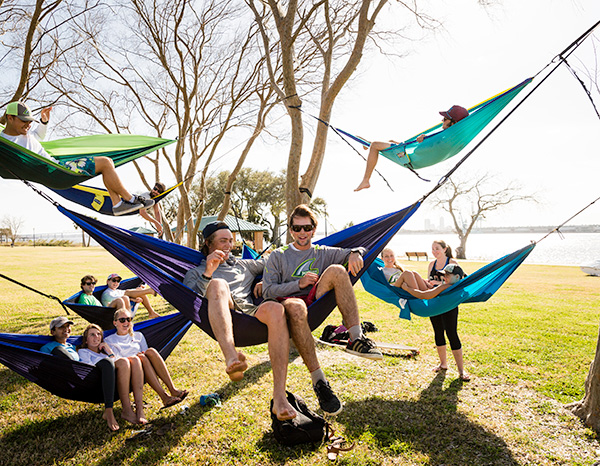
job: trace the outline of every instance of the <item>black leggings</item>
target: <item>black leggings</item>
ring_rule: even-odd
[[[101,372],[101,379],[103,394],[105,408],[113,408],[114,402],[115,385],[116,377],[114,361],[110,358],[104,358],[97,363],[96,366]],[[73,359],[68,351],[62,346],[57,346],[52,350],[51,354],[68,359]]]
[[[458,350],[462,347],[457,331],[458,307],[457,307],[449,311],[440,315],[430,317],[431,322],[434,330],[435,340],[436,346],[445,346],[446,344],[444,333],[445,332],[448,338],[452,350]]]

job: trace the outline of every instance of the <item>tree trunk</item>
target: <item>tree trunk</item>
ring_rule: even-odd
[[[584,397],[581,401],[572,403],[565,406],[568,409],[575,415],[579,417],[589,427],[597,432],[600,432],[600,333],[599,333],[594,360],[591,364],[590,369],[585,382],[585,393]]]

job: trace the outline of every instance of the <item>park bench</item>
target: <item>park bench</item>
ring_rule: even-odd
[[[411,260],[412,257],[416,258],[418,262],[418,259],[422,257],[426,259],[424,260],[428,260],[428,256],[427,252],[405,252],[405,254],[408,260]]]

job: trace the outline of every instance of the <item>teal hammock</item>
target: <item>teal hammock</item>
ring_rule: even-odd
[[[0,136],[0,177],[7,179],[20,179],[36,182],[53,189],[65,189],[93,178],[90,174],[72,171],[62,164],[87,156],[102,156],[111,158],[117,167],[175,142],[175,140],[152,137],[123,134],[104,134],[69,138],[40,142],[45,150],[61,163],[56,163],[24,148]]]
[[[521,83],[470,108],[469,109],[469,116],[445,130],[441,130],[442,123],[435,126],[385,150],[378,153],[390,160],[407,168],[415,170],[434,165],[455,156],[477,136],[526,86],[532,82],[533,78],[529,78]],[[369,141],[336,128],[337,131],[366,146],[370,145]],[[426,136],[422,143],[416,143],[416,137],[422,134]]]
[[[534,249],[535,242],[527,246],[486,265],[461,280],[432,299],[425,300],[414,297],[405,291],[388,283],[382,271],[383,263],[379,258],[373,262],[361,277],[361,281],[366,291],[383,300],[400,308],[399,317],[410,320],[412,314],[423,317],[429,317],[442,314],[454,308],[463,303],[485,302],[493,295],[521,264]]]

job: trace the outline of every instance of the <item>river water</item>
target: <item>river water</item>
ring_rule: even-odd
[[[578,266],[600,260],[600,233],[565,233],[562,239],[558,234],[554,233],[538,243],[524,263],[535,264],[568,265]],[[468,238],[466,248],[466,256],[468,260],[489,262],[523,247],[534,241],[539,241],[544,234],[539,233],[472,233]],[[408,234],[400,232],[391,241],[389,246],[393,249],[399,258],[403,258],[405,251],[425,251],[431,257],[431,245],[434,240],[440,239],[446,241],[454,250],[459,244],[458,236],[451,234]]]

